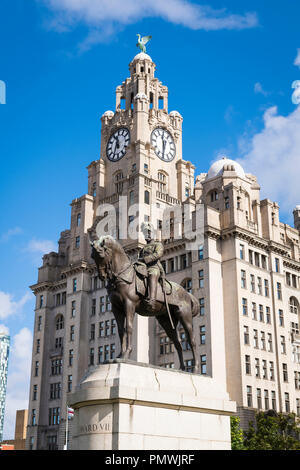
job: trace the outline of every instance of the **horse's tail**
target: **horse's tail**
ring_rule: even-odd
[[[193,317],[197,316],[200,312],[200,304],[198,300],[191,294],[190,295],[191,301],[192,313],[192,317]]]

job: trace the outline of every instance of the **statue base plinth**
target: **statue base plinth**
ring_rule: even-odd
[[[225,389],[225,384],[219,384],[213,378],[129,361],[117,360],[91,368],[74,392],[68,395],[68,402],[75,410],[72,426],[72,437],[70,449],[75,450],[201,450],[213,450],[230,449],[230,417],[236,410],[235,402],[230,401]]]

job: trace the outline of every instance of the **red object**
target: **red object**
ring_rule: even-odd
[[[0,450],[9,451],[14,450],[14,445],[7,444],[3,444],[1,445],[0,446]]]

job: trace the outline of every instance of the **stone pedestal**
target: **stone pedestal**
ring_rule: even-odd
[[[75,411],[71,449],[76,450],[159,450],[230,449],[230,415],[234,413],[236,408],[235,403],[230,401],[223,385],[218,383],[212,378],[128,361],[117,360],[91,369],[74,392],[68,396],[68,402]]]

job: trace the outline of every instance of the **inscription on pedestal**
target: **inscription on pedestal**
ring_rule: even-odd
[[[80,434],[99,433],[103,433],[112,431],[111,430],[111,423],[109,422],[98,422],[100,423],[85,424],[81,425],[80,428]]]

